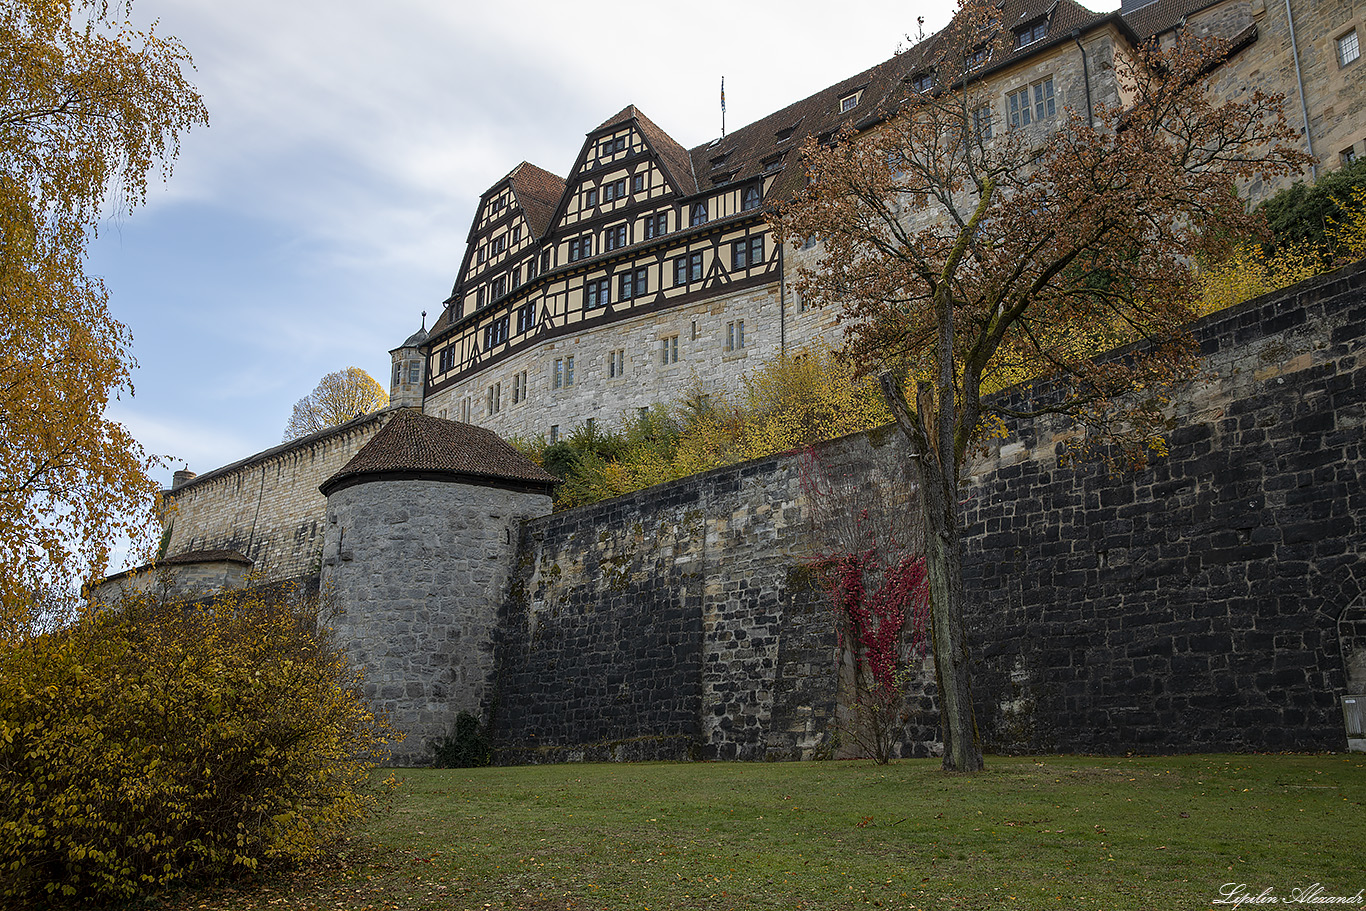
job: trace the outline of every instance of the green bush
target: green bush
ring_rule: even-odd
[[[440,768],[470,768],[490,765],[492,757],[491,746],[477,717],[470,713],[462,711],[458,714],[453,733],[433,745],[433,766]]]
[[[48,899],[103,900],[132,898],[180,881],[202,882],[314,856],[369,806],[367,759],[391,739],[387,728],[363,706],[341,652],[318,633],[317,605],[286,598],[274,604],[250,594],[229,594],[208,605],[170,608],[130,601],[53,634],[38,637],[0,654],[0,897],[8,902]]]
[[[1353,207],[1353,189],[1366,188],[1366,158],[1339,169],[1325,172],[1312,184],[1297,182],[1288,189],[1280,191],[1258,207],[1265,216],[1274,239],[1268,252],[1278,252],[1283,246],[1308,245],[1326,251],[1330,258],[1339,254],[1332,222]]]

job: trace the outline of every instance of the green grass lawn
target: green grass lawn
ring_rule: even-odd
[[[902,761],[883,768],[867,762],[571,765],[463,770],[402,770],[392,810],[373,821],[332,865],[227,891],[176,897],[183,908],[396,909],[912,909],[1174,909],[1238,907],[1213,904],[1225,883],[1244,884],[1252,897],[1268,889],[1286,903],[1295,890],[1322,884],[1321,896],[1351,896],[1366,887],[1366,756],[1338,755],[1234,755],[1145,758],[1054,757],[989,758],[987,772],[974,777],[946,776],[933,761]]]

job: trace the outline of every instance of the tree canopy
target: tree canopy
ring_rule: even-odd
[[[110,314],[105,286],[84,272],[88,241],[106,212],[129,212],[145,199],[149,175],[159,167],[168,173],[183,132],[208,120],[202,101],[183,73],[191,58],[176,40],[137,30],[122,19],[132,3],[103,0],[11,0],[0,6],[0,313],[3,336],[0,369],[0,637],[24,634],[44,605],[67,598],[77,583],[106,570],[111,542],[123,535],[145,544],[154,516],[156,489],[147,472],[156,463],[121,425],[104,417],[110,399],[132,391],[131,333]]]
[[[379,410],[388,404],[388,394],[376,380],[361,368],[349,367],[325,375],[310,394],[296,402],[284,433],[284,440],[288,441],[347,422],[359,416]]]
[[[796,287],[809,303],[839,307],[847,330],[846,352],[865,373],[879,373],[894,416],[909,442],[918,473],[947,769],[975,771],[983,762],[972,710],[961,564],[959,488],[970,446],[1005,419],[1058,413],[1079,421],[1081,448],[1100,448],[1118,461],[1140,463],[1160,442],[1170,388],[1195,373],[1197,351],[1184,329],[1199,291],[1191,267],[1256,227],[1234,189],[1240,180],[1282,176],[1304,165],[1276,96],[1250,91],[1236,102],[1216,103],[1206,92],[1207,76],[1227,51],[1218,40],[1184,39],[1168,52],[1145,46],[1116,61],[1127,105],[1074,112],[1018,130],[991,123],[988,88],[974,77],[985,39],[1005,50],[1010,36],[994,4],[968,0],[948,29],[931,39],[936,90],[909,93],[878,129],[824,146],[808,140],[803,150],[810,183],[782,213],[778,230],[788,242],[814,237],[824,245],[817,268],[803,270]],[[986,393],[1030,378],[1047,381],[1047,395],[986,398]],[[1124,356],[1096,356],[1127,343]]]

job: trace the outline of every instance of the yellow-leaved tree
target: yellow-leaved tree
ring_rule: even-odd
[[[88,243],[106,210],[128,212],[144,200],[149,173],[177,157],[181,133],[208,120],[202,100],[182,73],[190,58],[178,41],[135,29],[125,21],[132,0],[8,0],[0,5],[0,327],[0,638],[21,637],[32,631],[37,620],[69,606],[77,583],[106,570],[111,542],[123,534],[142,544],[149,536],[157,487],[147,476],[154,461],[119,424],[104,417],[109,399],[130,390],[131,334],[109,313],[107,289],[84,271]]]
[[[388,394],[380,384],[364,370],[352,367],[326,374],[310,394],[296,403],[282,438],[287,441],[345,423],[355,418],[382,409],[388,402]]]

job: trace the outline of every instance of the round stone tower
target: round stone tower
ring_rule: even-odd
[[[553,478],[490,431],[403,409],[320,489],[327,499],[321,590],[332,601],[331,625],[365,675],[364,694],[407,738],[391,751],[394,764],[421,764],[429,759],[431,743],[451,733],[457,714],[464,710],[486,718],[492,688],[494,628],[525,519],[550,513]]]

